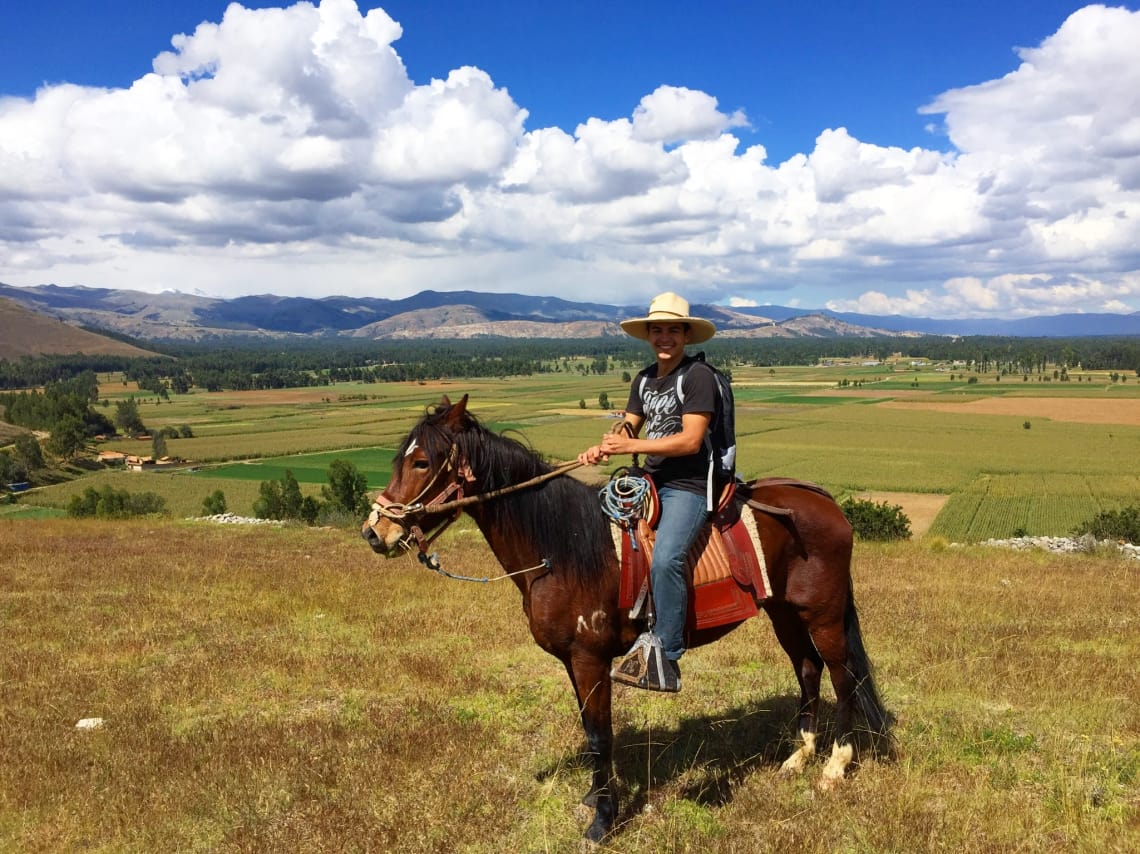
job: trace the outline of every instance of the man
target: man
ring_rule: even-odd
[[[716,410],[718,390],[712,369],[686,355],[685,346],[709,340],[716,332],[713,322],[691,316],[688,301],[669,291],[652,299],[647,316],[621,322],[624,332],[649,343],[656,360],[634,377],[624,419],[633,433],[612,432],[577,457],[580,462],[590,466],[617,454],[644,454],[644,466],[657,487],[660,509],[650,575],[657,622],[614,667],[611,676],[617,681],[652,690],[677,692],[681,685],[678,662],[685,650],[684,633],[687,611],[686,554],[708,516],[706,496],[711,467],[704,441]],[[683,369],[679,396],[676,371]],[[644,425],[645,438],[638,437]]]

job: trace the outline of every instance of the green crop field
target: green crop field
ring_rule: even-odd
[[[1061,535],[1098,512],[1134,504],[1140,484],[1127,471],[1140,448],[1140,383],[1112,383],[1107,376],[1084,374],[1075,382],[981,376],[931,365],[913,367],[901,359],[897,364],[761,368],[732,366],[737,401],[738,467],[746,478],[780,474],[821,483],[839,498],[867,493],[936,495],[948,498],[928,533],[956,541],[974,541],[1014,533]],[[612,427],[629,391],[619,369],[603,375],[564,372],[521,377],[425,383],[339,383],[328,387],[248,392],[193,392],[162,401],[108,376],[99,390],[108,407],[131,395],[149,429],[189,426],[194,437],[167,440],[168,453],[197,470],[158,474],[109,471],[33,491],[20,498],[21,505],[60,508],[89,485],[113,484],[116,489],[163,494],[172,515],[198,515],[204,497],[221,488],[232,511],[248,514],[262,481],[278,479],[290,469],[306,494],[318,494],[332,459],[349,459],[376,490],[386,483],[394,450],[424,410],[445,394],[454,399],[468,393],[470,409],[495,431],[510,431],[550,461],[570,460]],[[149,454],[150,443],[118,438],[98,447],[136,454]],[[581,476],[601,479],[629,459],[617,459]],[[614,409],[601,411],[597,399],[606,392]]]

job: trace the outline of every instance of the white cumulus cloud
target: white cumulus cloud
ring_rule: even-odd
[[[702,301],[820,305],[866,312],[955,316],[1140,309],[1140,28],[1140,13],[1094,5],[1078,10],[1037,46],[1022,48],[1008,74],[946,91],[921,108],[946,135],[945,150],[871,145],[839,126],[820,129],[813,148],[772,165],[762,144],[743,145],[738,130],[751,127],[744,112],[722,108],[714,93],[661,84],[616,120],[583,115],[574,130],[527,126],[528,110],[484,70],[469,65],[439,70],[428,83],[413,83],[397,49],[403,28],[382,8],[362,13],[353,0],[325,0],[254,11],[233,2],[219,22],[205,22],[153,59],[153,70],[124,89],[46,85],[32,98],[0,98],[0,281],[21,284],[55,282],[219,293],[375,293],[379,281],[393,294],[462,287],[551,293],[574,298],[633,303],[667,287]]]

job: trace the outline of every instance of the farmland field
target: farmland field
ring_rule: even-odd
[[[1080,382],[999,380],[897,366],[734,367],[740,471],[745,476],[785,475],[818,482],[837,496],[896,495],[918,515],[934,504],[942,508],[923,530],[956,542],[1013,534],[1062,535],[1100,511],[1134,504],[1139,484],[1123,463],[1140,453],[1140,383],[1112,383],[1107,376],[1085,375]],[[393,450],[424,409],[443,395],[470,394],[470,408],[493,430],[511,430],[551,461],[569,460],[613,425],[613,414],[597,408],[602,391],[619,410],[629,389],[616,369],[607,374],[555,373],[523,377],[415,383],[339,383],[326,387],[245,392],[193,392],[161,402],[108,375],[99,392],[107,404],[135,395],[148,428],[189,427],[194,437],[168,440],[168,452],[190,461],[195,471],[167,474],[108,471],[72,482],[35,490],[20,501],[58,509],[89,485],[112,484],[118,489],[161,493],[175,516],[197,516],[204,497],[221,488],[232,511],[248,513],[261,481],[280,478],[289,468],[308,494],[318,493],[332,459],[350,459],[374,490],[386,482]],[[99,447],[131,453],[149,453],[149,443],[118,438]],[[581,472],[575,476],[600,480],[624,460]]]

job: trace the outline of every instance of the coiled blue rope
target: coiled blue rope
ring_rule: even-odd
[[[603,512],[612,520],[623,527],[627,526],[635,517],[644,516],[650,488],[649,482],[645,478],[621,473],[620,469],[598,493]]]

